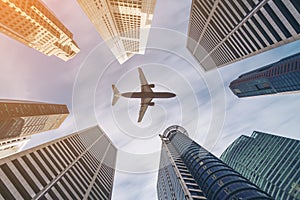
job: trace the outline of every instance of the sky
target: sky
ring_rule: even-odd
[[[29,148],[37,145],[69,134],[81,129],[97,124],[104,130],[118,149],[118,155],[115,180],[113,191],[113,199],[119,200],[136,199],[156,199],[156,188],[157,174],[161,143],[158,135],[171,125],[177,124],[183,126],[188,132],[191,138],[218,156],[237,138],[242,134],[249,135],[255,130],[274,134],[296,139],[300,138],[299,129],[300,123],[300,106],[299,102],[300,94],[290,94],[263,96],[240,99],[233,95],[228,86],[230,82],[241,74],[274,62],[300,51],[300,41],[291,43],[216,70],[204,72],[201,67],[193,58],[186,49],[186,43],[191,1],[171,0],[157,0],[152,26],[145,55],[136,55],[122,65],[118,63],[75,0],[44,0],[45,3],[72,33],[81,51],[67,63],[53,56],[49,57],[43,54],[1,34],[0,39],[0,56],[1,60],[0,69],[0,98],[21,99],[54,103],[67,104],[70,111],[70,115],[59,129],[34,135],[25,148]],[[156,84],[154,91],[169,91],[177,94],[176,98],[160,100],[155,100],[155,107],[149,107],[141,124],[137,124],[139,105],[139,101],[121,98],[115,106],[111,106],[112,95],[111,84],[115,84],[121,92],[134,91],[140,90],[137,67],[142,68],[149,83]]]

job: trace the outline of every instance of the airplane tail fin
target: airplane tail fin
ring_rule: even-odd
[[[114,84],[113,83],[112,88],[114,94],[112,102],[112,106],[115,105],[118,100],[120,96],[120,93]]]

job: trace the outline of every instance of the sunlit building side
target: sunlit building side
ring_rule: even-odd
[[[4,157],[6,157],[15,153],[19,152],[27,143],[30,139],[30,136],[25,136],[23,137],[14,138],[10,139],[2,140],[0,142],[0,159]]]
[[[276,199],[289,200],[296,200],[300,199],[300,154],[300,141],[298,140],[278,136],[256,131],[254,131],[250,137],[243,135],[236,139],[222,154],[220,159],[252,182],[259,186],[263,190],[272,196]]]
[[[54,55],[63,60],[66,61],[74,57],[80,50],[79,48],[73,39],[73,35],[47,7],[42,1],[38,0],[0,0],[0,31],[10,37],[26,45],[39,51],[48,56]]]
[[[255,185],[202,147],[191,139],[190,139],[186,130],[179,126],[170,126],[161,136],[162,144],[159,173],[158,172],[157,190],[158,200],[189,199],[197,200],[202,199],[272,199],[269,195],[261,190]]]
[[[254,55],[297,40],[300,38],[300,5],[298,0],[231,0],[192,0],[191,11],[188,34],[189,38],[187,42],[187,48],[206,71],[218,67],[222,67],[229,64]]]
[[[113,145],[110,140],[100,128],[96,126],[83,130],[62,138],[54,140],[30,149],[18,153],[0,160],[0,199],[97,199],[106,200],[111,199],[115,170],[117,149]]]
[[[235,80],[231,82],[229,87],[236,96],[241,97],[247,97],[252,96],[273,94],[282,93],[298,93],[300,90],[300,52],[291,56],[285,58],[279,61],[257,69],[244,74],[240,76]]]
[[[122,64],[135,54],[144,54],[152,21],[156,0],[100,0],[96,1],[92,0],[77,0],[77,1],[107,45],[119,62]]]

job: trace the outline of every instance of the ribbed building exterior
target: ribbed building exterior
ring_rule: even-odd
[[[241,97],[247,97],[252,96],[273,94],[282,93],[294,93],[300,91],[300,52],[291,56],[285,58],[275,63],[265,66],[244,74],[240,76],[236,80],[232,81],[229,87],[236,96]]]
[[[202,147],[189,138],[188,133],[181,126],[171,126],[162,134],[162,146],[157,186],[158,200],[188,199],[189,200],[209,199],[213,200],[218,199],[222,200],[225,199],[272,199],[269,195],[261,190],[255,185],[249,181]]]
[[[4,140],[20,137],[27,136],[37,133],[52,130],[58,128],[63,122],[67,117],[70,114],[66,105],[58,104],[50,104],[46,103],[29,101],[17,100],[0,100],[0,142]]]
[[[300,5],[298,0],[241,0],[237,1],[233,0],[193,0],[192,3],[188,35],[189,37],[187,44],[188,49],[205,70],[208,70],[223,66],[282,45],[300,39]]]
[[[93,127],[47,143],[46,143],[31,149],[26,150],[16,154],[0,160],[0,199],[93,199],[111,199],[112,190],[115,170],[116,156],[117,151],[103,131],[98,127]]]
[[[135,54],[144,54],[152,21],[156,0],[96,0],[98,1],[90,0],[77,0],[77,1],[93,24],[96,29],[119,62],[119,63],[123,63]]]
[[[0,159],[8,156],[18,152],[19,151],[26,145],[29,140],[30,140],[31,136],[25,136],[23,137],[14,138],[10,139],[2,140],[0,142]]]
[[[0,31],[10,37],[26,45],[39,51],[48,56],[56,56],[65,61],[69,60],[77,54],[80,50],[79,48],[73,39],[73,35],[47,7],[39,0],[0,0]]]
[[[281,200],[299,200],[300,198],[300,141],[288,138],[273,135],[261,132],[254,131],[250,137],[243,135],[234,141],[223,153],[220,158],[231,167],[248,179],[257,185],[263,190],[268,193],[276,199]]]

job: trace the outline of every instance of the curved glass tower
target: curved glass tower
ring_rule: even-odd
[[[159,173],[157,187],[158,199],[218,199],[222,200],[229,199],[273,199],[269,195],[261,190],[255,185],[220,160],[191,139],[189,137],[185,129],[179,126],[172,126],[165,130],[165,131],[161,137],[162,141],[162,147]]]

